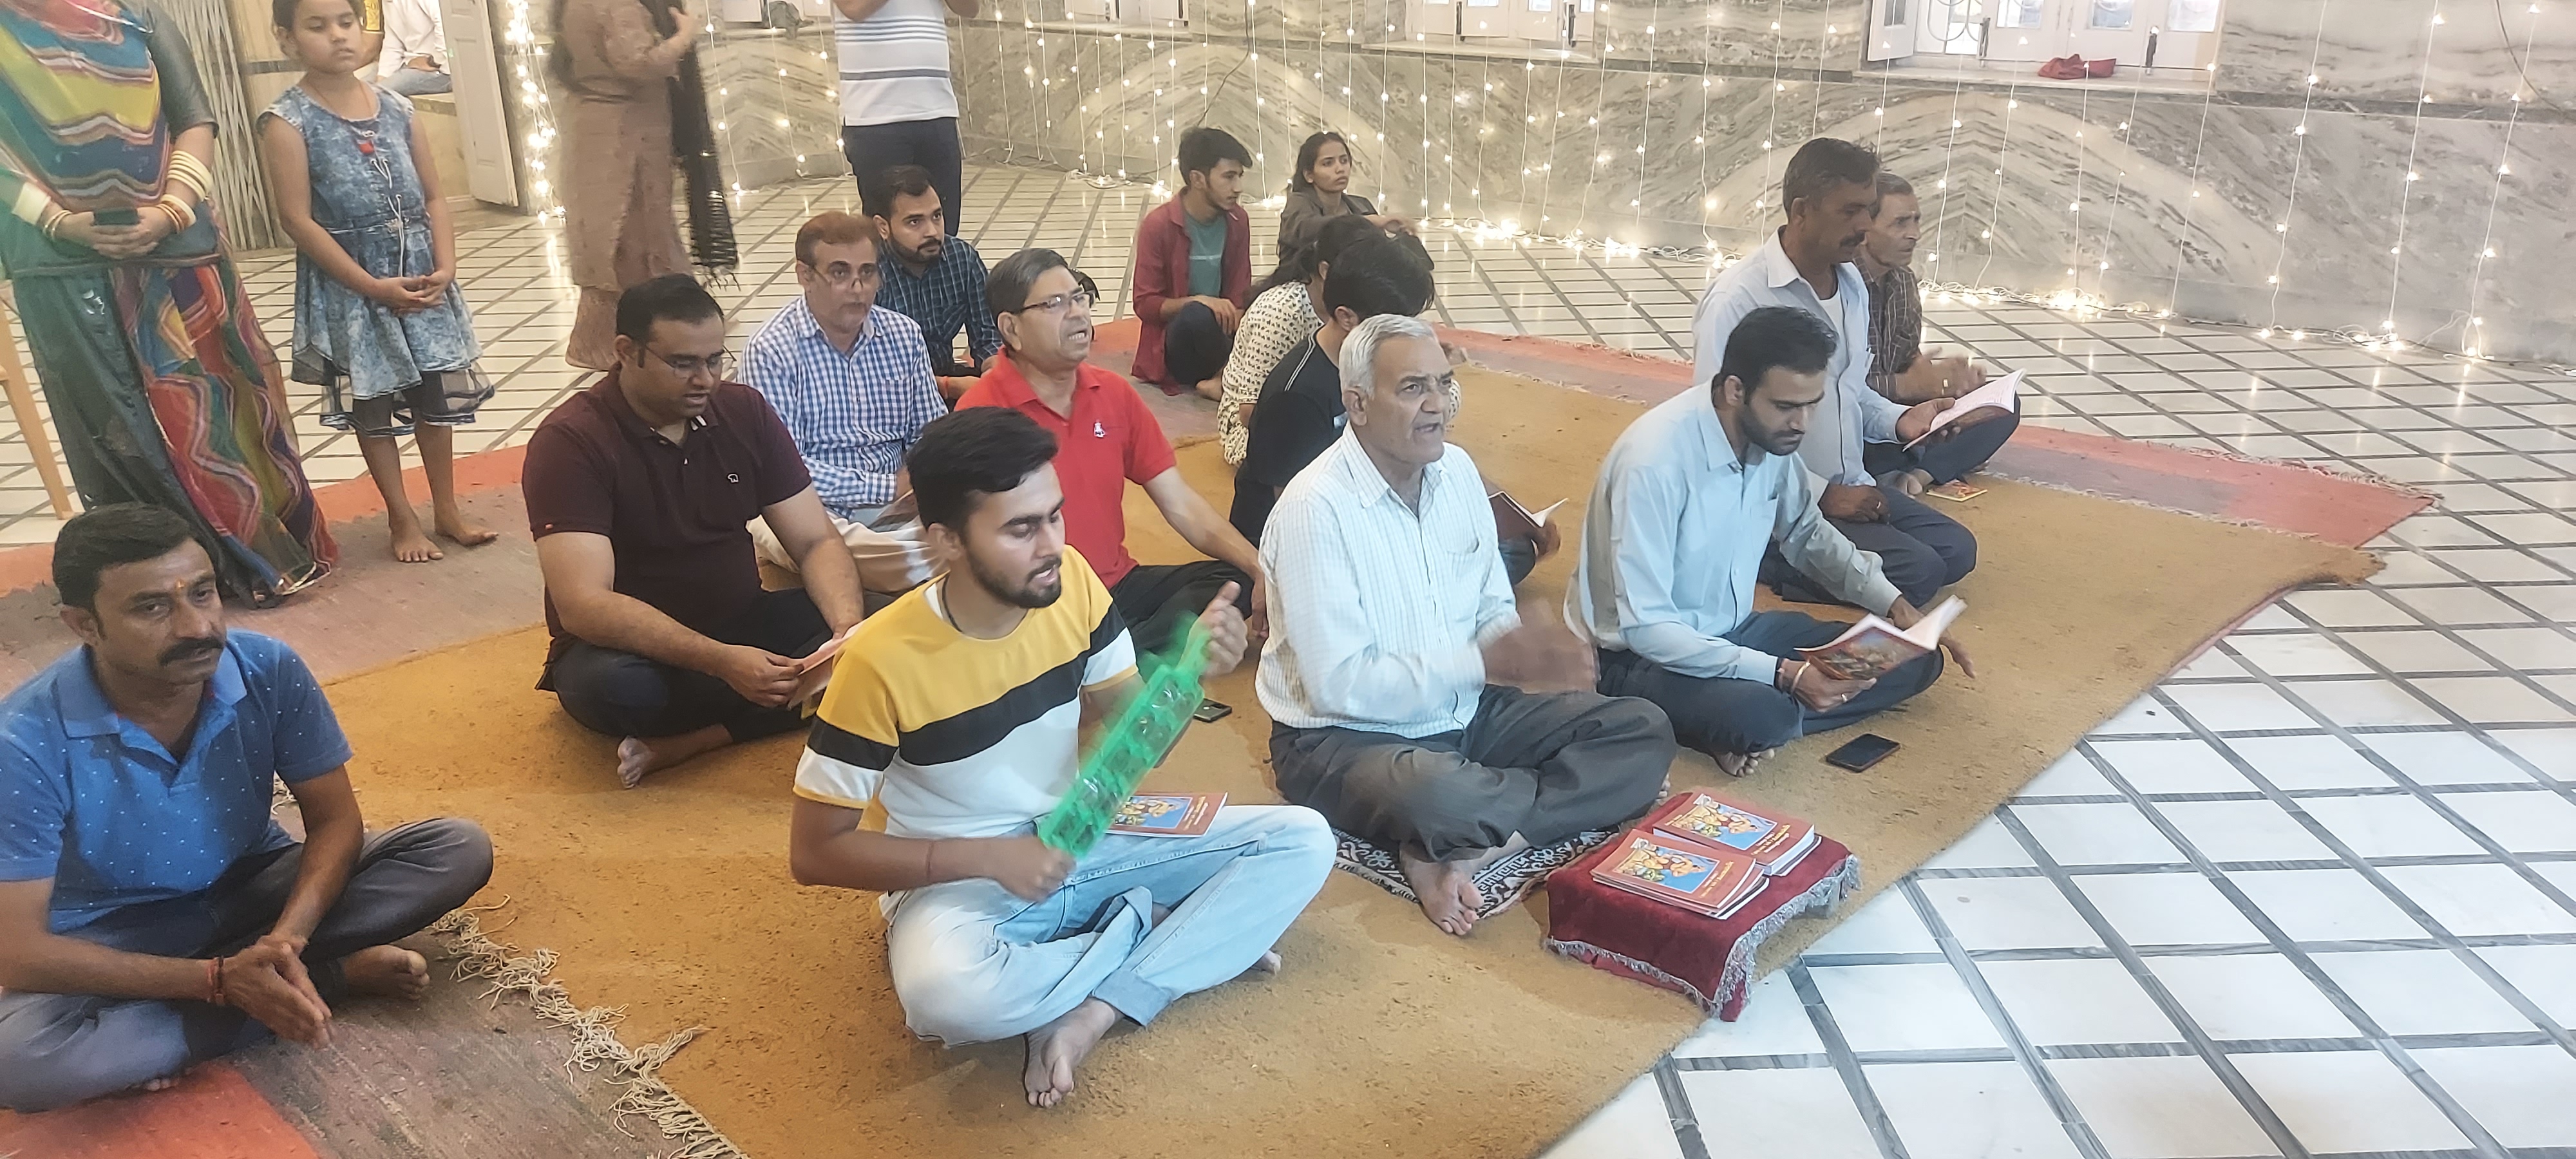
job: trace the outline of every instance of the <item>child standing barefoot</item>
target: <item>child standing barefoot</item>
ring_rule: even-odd
[[[453,426],[468,423],[493,389],[473,367],[480,354],[462,294],[454,285],[455,239],[408,98],[376,88],[358,75],[374,63],[365,55],[354,0],[272,0],[275,31],[283,50],[307,70],[260,118],[260,148],[275,190],[278,216],[299,250],[292,380],[325,387],[325,425],[356,433],[370,473],[387,505],[394,556],[408,563],[440,559],[443,553],[422,528],[404,490],[398,438],[414,434],[433,500],[433,529],[463,547],[490,542],[496,533],[464,519],[453,486]]]

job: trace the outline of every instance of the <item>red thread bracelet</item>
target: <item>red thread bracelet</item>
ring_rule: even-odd
[[[222,957],[207,959],[208,999],[209,1003],[216,1006],[226,1006],[221,976]]]

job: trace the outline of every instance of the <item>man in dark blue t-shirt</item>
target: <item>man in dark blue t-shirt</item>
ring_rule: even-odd
[[[63,526],[52,564],[65,622],[85,641],[0,702],[0,1106],[32,1112],[134,1087],[157,1089],[189,1065],[277,1035],[313,1046],[327,1042],[332,1003],[347,995],[417,997],[428,981],[422,955],[392,945],[461,904],[488,880],[490,840],[470,821],[431,819],[368,835],[344,766],[352,752],[310,670],[284,643],[249,632],[226,633],[214,569],[184,520],[157,507],[123,503],[91,510]],[[308,835],[299,845],[272,820],[272,784],[282,779],[295,799]]]

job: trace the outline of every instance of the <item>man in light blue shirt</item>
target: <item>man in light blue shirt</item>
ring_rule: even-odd
[[[1731,330],[1714,380],[1673,397],[1642,416],[1616,441],[1601,469],[1584,518],[1582,551],[1567,599],[1567,620],[1599,650],[1598,689],[1605,695],[1641,697],[1665,709],[1680,743],[1707,753],[1727,772],[1742,776],[1760,756],[1794,738],[1856,722],[1930,688],[1943,668],[1939,652],[1920,657],[1870,681],[1840,681],[1794,657],[1797,648],[1825,645],[1848,627],[1791,611],[1754,612],[1754,584],[1766,552],[1773,550],[1824,591],[1908,627],[1922,615],[1888,579],[1877,556],[1859,549],[1819,512],[1811,478],[1797,456],[1821,400],[1836,336],[1829,326],[1801,308],[1754,308]],[[1944,640],[1964,671],[1972,671],[1965,657]]]
[[[1888,400],[1869,387],[1869,291],[1855,260],[1873,222],[1878,162],[1874,152],[1848,142],[1820,137],[1800,148],[1783,173],[1782,200],[1788,223],[1751,256],[1718,275],[1695,312],[1695,378],[1711,382],[1731,331],[1751,311],[1768,305],[1806,309],[1830,325],[1839,339],[1825,372],[1826,394],[1799,453],[1807,468],[1823,479],[1820,510],[1849,540],[1881,558],[1887,577],[1913,604],[1924,605],[1940,588],[1958,582],[1975,567],[1976,542],[1966,528],[1916,499],[1922,481],[1904,470],[1891,470],[1883,483],[1870,472],[1864,444],[1905,444],[1919,438],[1954,400],[1942,398],[1907,407]],[[1820,599],[1776,556],[1763,568],[1763,578],[1794,599]],[[1944,428],[1941,435],[2002,442],[2010,426],[1968,420]],[[1981,464],[1994,447],[1966,456]]]
[[[1287,485],[1265,527],[1261,554],[1271,631],[1255,686],[1273,720],[1272,759],[1281,795],[1324,814],[1338,829],[1397,851],[1402,870],[1434,925],[1452,935],[1467,935],[1489,904],[1473,882],[1475,872],[1506,853],[1621,823],[1644,812],[1660,794],[1675,748],[1665,714],[1647,702],[1578,691],[1533,693],[1499,683],[1506,670],[1562,672],[1580,663],[1575,642],[1551,626],[1520,620],[1496,545],[1497,531],[1482,479],[1466,452],[1446,443],[1453,373],[1430,326],[1401,314],[1361,321],[1342,345],[1339,365],[1348,424],[1342,435]],[[1565,645],[1545,657],[1550,634]]]
[[[795,240],[795,273],[803,295],[780,308],[750,339],[742,369],[743,382],[761,392],[793,439],[826,511],[856,564],[863,589],[882,598],[908,590],[936,572],[902,474],[903,458],[926,424],[947,413],[918,324],[904,313],[877,304],[887,267],[885,238],[871,218],[828,210],[802,225]],[[748,523],[757,554],[768,567],[794,575],[797,561],[763,519]]]

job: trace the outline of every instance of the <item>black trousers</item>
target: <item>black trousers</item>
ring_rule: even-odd
[[[201,1003],[10,991],[0,994],[0,1106],[29,1113],[112,1093],[268,1039],[269,1031],[237,1009]],[[420,931],[467,900],[489,880],[494,858],[489,837],[471,821],[434,818],[368,836],[345,888],[312,932],[303,958],[317,991],[329,1002],[346,993],[339,960],[361,949],[390,943]],[[291,894],[304,847],[297,845],[241,859],[201,893],[131,906],[106,915],[69,935],[118,950],[166,957],[197,958],[235,954],[270,930]]]
[[[845,156],[864,197],[882,178],[885,170],[900,165],[918,165],[928,170],[944,211],[947,235],[962,236],[962,150],[955,117],[868,125],[844,125],[842,136]]]
[[[1111,587],[1113,602],[1128,625],[1140,662],[1147,656],[1166,657],[1185,642],[1187,631],[1228,581],[1240,584],[1236,603],[1247,616],[1253,612],[1251,582],[1239,569],[1223,561],[1205,560],[1179,565],[1138,565]]]
[[[658,737],[678,735],[721,723],[737,743],[800,728],[804,720],[793,707],[770,708],[751,704],[718,677],[584,642],[576,642],[553,662],[539,688],[555,691],[566,713],[585,727],[612,737]],[[706,634],[722,643],[755,647],[783,656],[804,656],[830,637],[829,625],[802,588],[768,592],[750,611]]]
[[[1224,329],[1211,309],[1202,303],[1193,302],[1184,306],[1168,323],[1164,335],[1164,350],[1167,370],[1172,380],[1184,387],[1192,387],[1221,373],[1231,353],[1234,336]]]
[[[1948,440],[1928,441],[1910,452],[1897,443],[1864,443],[1864,468],[1875,477],[1895,471],[1920,469],[1931,475],[1934,485],[1952,482],[1982,467],[2005,443],[2018,428],[2018,414],[2006,414],[1978,422]]]
[[[1879,555],[1885,575],[1909,603],[1921,610],[1942,588],[1961,581],[1976,566],[1977,544],[1972,532],[1934,507],[1891,487],[1880,487],[1888,513],[1878,522],[1831,521],[1855,546]],[[1785,599],[1826,604],[1844,602],[1820,589],[1790,566],[1774,545],[1767,549],[1759,577]]]
[[[1802,736],[1852,724],[1909,699],[1935,684],[1943,668],[1943,655],[1937,650],[1882,675],[1874,686],[1828,712],[1811,712],[1800,700],[1766,682],[1680,674],[1626,650],[1599,649],[1597,689],[1604,695],[1636,697],[1652,702],[1666,711],[1677,743],[1714,756],[1767,751]],[[1797,648],[1827,644],[1849,627],[1789,611],[1758,612],[1724,639],[1777,657],[1793,657]]]

